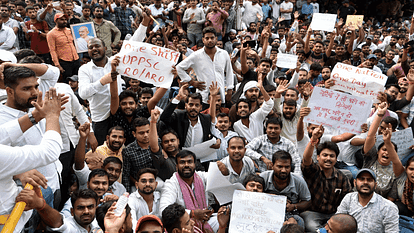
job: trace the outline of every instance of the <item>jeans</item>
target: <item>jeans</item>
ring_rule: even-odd
[[[352,173],[353,179],[356,179],[356,176],[359,170],[355,165],[349,166],[345,163],[340,161],[336,163],[335,167],[336,167],[340,169],[344,169],[348,170]]]
[[[302,217],[305,223],[305,231],[308,232],[316,232],[317,229],[322,228],[324,227],[327,222],[334,214],[325,214],[317,212],[311,211],[306,211],[302,213],[301,212],[301,217]]]
[[[188,33],[187,35],[190,42],[190,45],[188,47],[190,48],[197,44],[197,42],[201,40],[202,38],[202,33],[196,34]]]

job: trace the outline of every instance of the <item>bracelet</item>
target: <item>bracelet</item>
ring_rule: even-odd
[[[155,121],[150,121],[150,123],[158,123]]]
[[[36,211],[40,211],[44,210],[45,206],[46,208],[46,203],[45,199],[41,199],[43,200],[43,204],[42,208],[41,208]]]
[[[219,226],[219,229],[226,229],[226,226],[222,227],[223,226]]]

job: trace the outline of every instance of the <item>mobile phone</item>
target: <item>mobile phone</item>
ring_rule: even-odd
[[[232,52],[231,57],[232,58],[236,57],[239,52],[239,49],[235,48]]]
[[[249,44],[250,48],[254,48],[256,45],[256,41],[252,40],[248,41],[247,41],[243,43],[243,47],[247,47]]]

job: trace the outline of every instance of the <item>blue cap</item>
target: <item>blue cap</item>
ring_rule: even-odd
[[[362,168],[364,169],[359,170],[356,176],[357,179],[361,173],[366,172],[370,173],[374,180],[375,182],[376,180],[376,175],[372,170],[367,168]]]
[[[374,54],[369,54],[367,58],[368,60],[373,58],[376,59],[377,59],[377,56]]]

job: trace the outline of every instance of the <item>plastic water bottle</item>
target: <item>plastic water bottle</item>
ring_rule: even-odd
[[[116,204],[115,206],[116,208],[114,212],[115,214],[115,216],[121,216],[123,212],[123,211],[128,203],[129,193],[127,192],[125,192],[119,199]]]

